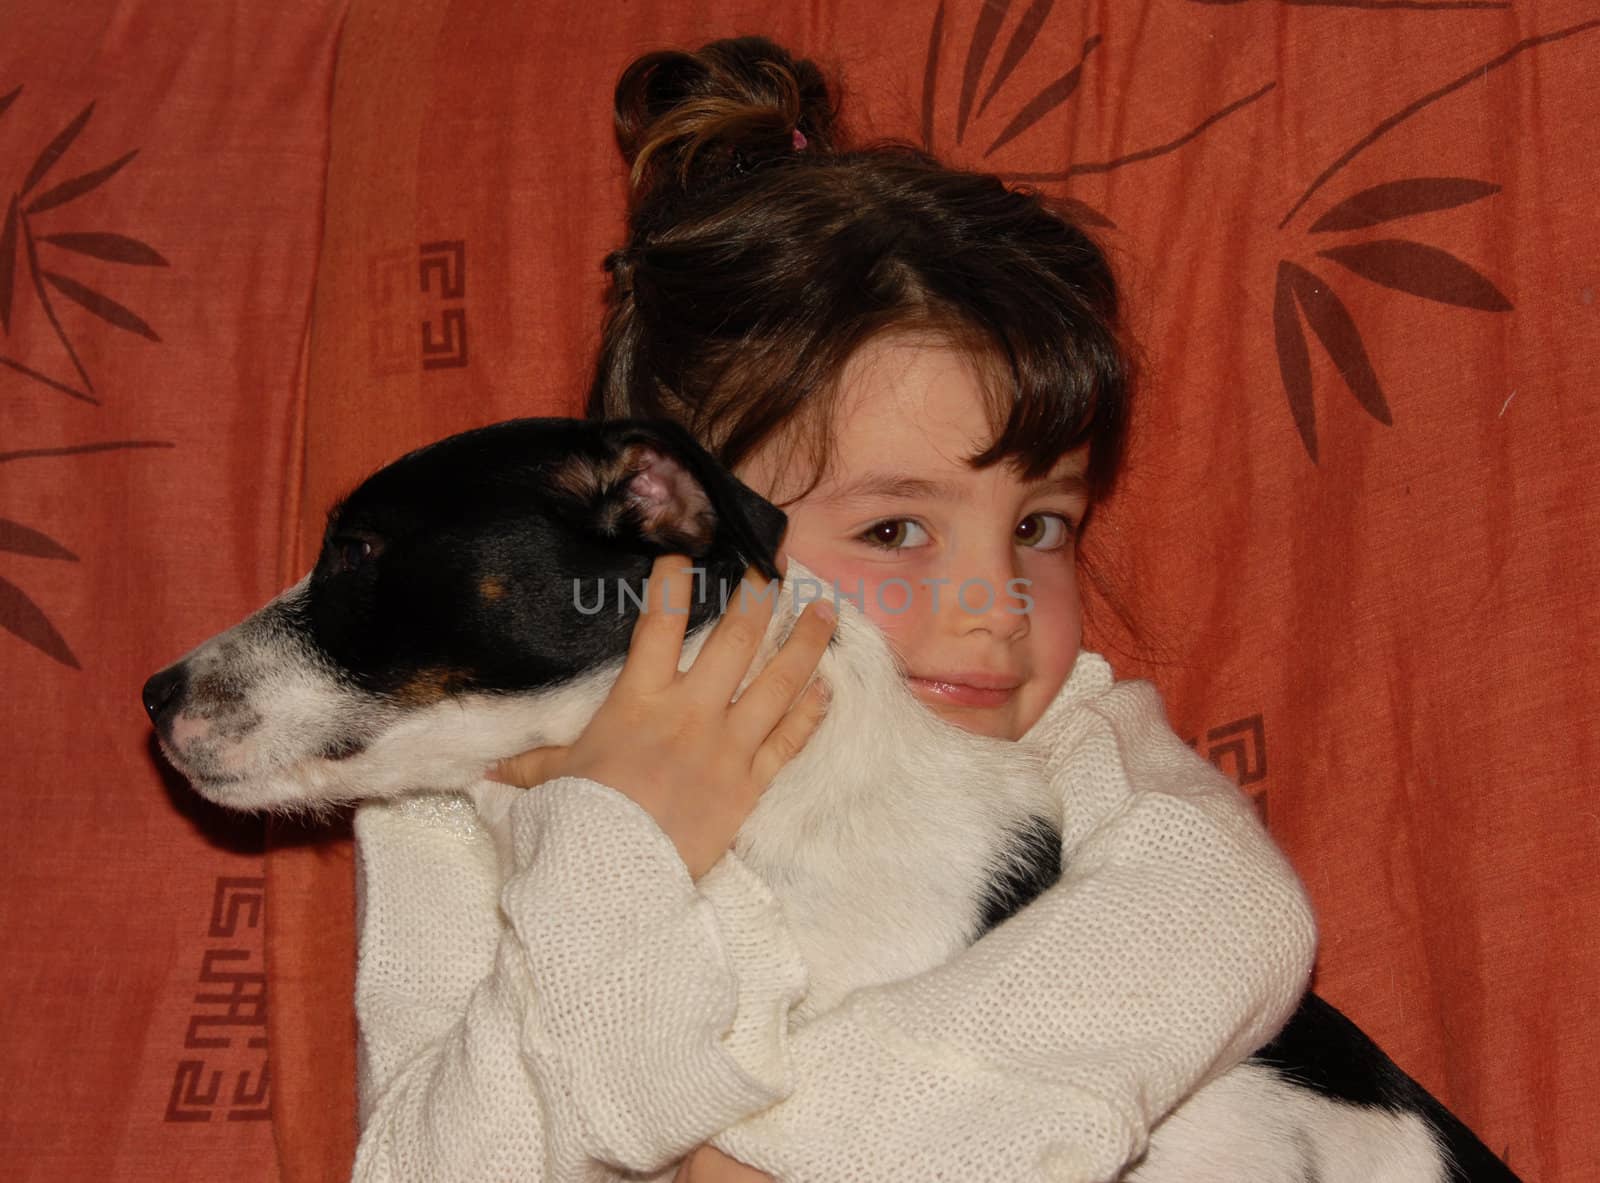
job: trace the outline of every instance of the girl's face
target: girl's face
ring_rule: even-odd
[[[1081,610],[1076,575],[1075,535],[1087,509],[1086,448],[1067,454],[1045,480],[1025,484],[1005,462],[977,470],[966,462],[992,440],[978,373],[968,357],[931,338],[902,335],[879,338],[859,350],[844,370],[828,470],[813,492],[785,508],[790,520],[782,549],[859,606],[881,628],[906,667],[913,692],[942,717],[967,731],[1017,740],[1040,718],[1070,674],[1081,640]],[[781,441],[760,447],[737,471],[746,484],[780,504],[809,478]]]

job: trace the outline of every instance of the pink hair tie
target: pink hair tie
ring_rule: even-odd
[[[797,152],[804,150],[808,142],[806,137],[800,129],[795,128],[792,133],[792,141],[793,149]]]

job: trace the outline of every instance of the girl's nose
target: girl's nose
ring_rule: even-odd
[[[1026,635],[1029,625],[1027,613],[1023,609],[1028,601],[1022,595],[1027,589],[1008,547],[1005,556],[974,557],[977,561],[953,565],[947,575],[949,582],[946,588],[947,604],[941,604],[941,617],[950,622],[959,635],[986,632],[999,639],[1010,640]]]

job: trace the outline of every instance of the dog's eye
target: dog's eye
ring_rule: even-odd
[[[342,568],[346,570],[356,570],[374,554],[372,544],[366,539],[347,539],[337,545]]]

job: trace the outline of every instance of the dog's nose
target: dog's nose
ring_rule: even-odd
[[[184,666],[180,663],[157,673],[144,684],[142,692],[142,703],[153,724],[160,726],[175,710],[186,684],[187,678]]]

